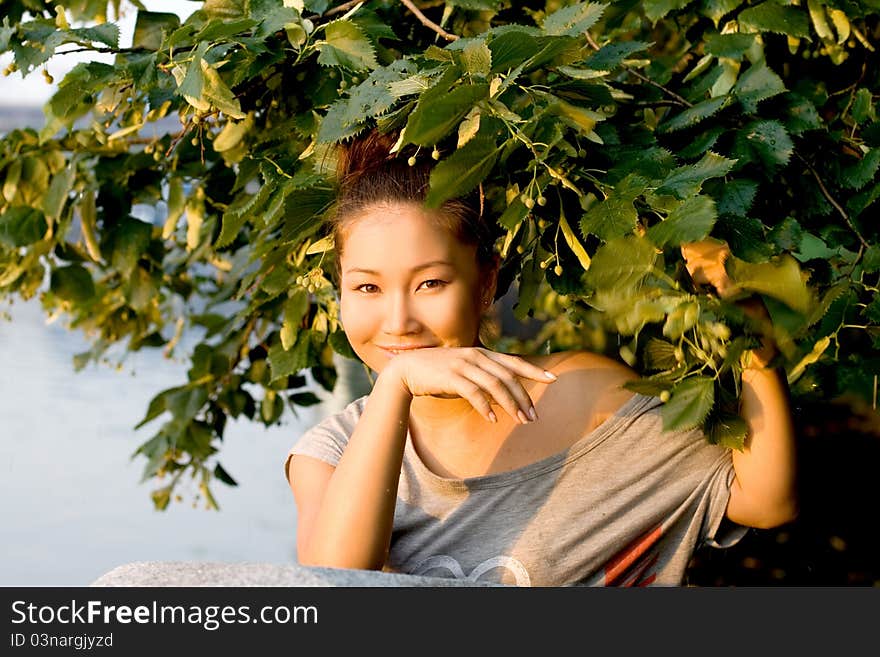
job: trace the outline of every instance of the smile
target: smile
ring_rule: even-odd
[[[428,348],[428,344],[423,346],[397,346],[391,347],[379,346],[379,350],[380,348],[390,358],[400,353],[401,352],[424,348]]]

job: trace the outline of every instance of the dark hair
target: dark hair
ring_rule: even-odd
[[[341,280],[339,269],[342,251],[343,231],[347,220],[374,205],[391,202],[424,203],[428,189],[432,165],[426,153],[410,167],[409,160],[417,156],[415,147],[405,148],[395,154],[390,152],[398,139],[399,133],[380,133],[376,129],[337,147],[336,171],[339,191],[335,205],[330,211],[329,228],[334,238],[336,250],[335,272],[336,284]],[[474,192],[468,196],[449,200],[443,203],[434,215],[439,223],[450,231],[460,242],[477,247],[477,265],[484,272],[498,265],[494,249],[495,233],[484,217],[480,194]]]

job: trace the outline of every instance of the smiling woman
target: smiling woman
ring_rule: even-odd
[[[523,357],[490,350],[480,338],[481,318],[497,293],[499,258],[478,198],[458,198],[431,209],[425,203],[432,165],[405,151],[394,155],[395,135],[372,132],[339,149],[340,194],[330,227],[336,248],[336,276],[343,328],[357,356],[378,374],[371,392],[306,432],[290,452],[285,468],[298,508],[298,558],[303,564],[446,576],[521,585],[614,584],[679,584],[693,550],[699,545],[732,546],[750,526],[770,526],[790,520],[794,512],[794,453],[784,381],[757,358],[744,378],[743,414],[752,432],[752,444],[738,455],[707,441],[700,431],[663,432],[658,399],[633,393],[622,386],[638,376],[624,364],[586,351]],[[706,281],[724,288],[724,280]]]

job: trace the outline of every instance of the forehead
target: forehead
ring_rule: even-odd
[[[342,251],[342,269],[361,267],[378,270],[416,266],[432,260],[446,260],[458,266],[475,266],[475,247],[461,242],[448,227],[448,221],[438,212],[423,208],[416,204],[389,203],[370,207],[347,221],[342,232],[344,247]]]

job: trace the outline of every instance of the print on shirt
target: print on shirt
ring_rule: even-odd
[[[495,568],[505,568],[513,575],[517,586],[527,587],[531,586],[530,576],[522,563],[513,557],[502,555],[490,558],[477,565],[470,573],[466,575],[458,561],[453,557],[446,555],[436,555],[420,561],[409,574],[429,577],[428,573],[433,570],[445,570],[457,579],[465,579],[476,582],[485,574]],[[497,581],[488,579],[484,581]]]
[[[659,540],[662,534],[661,524],[636,539],[609,561],[605,568],[605,586],[649,586],[656,578],[656,572],[646,572],[656,565],[658,554],[648,552]]]

